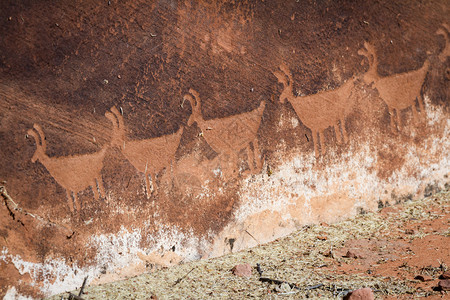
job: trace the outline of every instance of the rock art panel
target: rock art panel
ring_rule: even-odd
[[[268,242],[315,222],[334,222],[359,213],[377,209],[379,202],[392,204],[449,186],[450,172],[450,139],[448,74],[448,0],[414,2],[394,1],[291,1],[281,4],[276,1],[127,1],[83,2],[71,6],[59,1],[50,6],[42,2],[4,0],[0,12],[0,162],[0,294],[39,298],[77,288],[88,275],[93,284],[151,271],[153,267],[221,255]]]
[[[348,139],[345,123],[345,119],[352,109],[354,100],[351,96],[355,83],[356,78],[351,78],[340,87],[334,90],[320,92],[316,94],[307,96],[295,96],[293,90],[293,82],[292,75],[287,66],[281,65],[279,68],[281,72],[277,71],[273,73],[277,78],[279,82],[283,84],[283,90],[279,98],[280,102],[284,103],[287,99],[289,101],[300,119],[312,132],[312,136],[316,158],[320,156],[319,149],[320,144],[321,154],[325,154],[324,137],[324,130],[333,126],[337,139],[339,136],[342,143],[346,143]]]
[[[401,111],[408,108],[412,109],[414,121],[419,122],[419,116],[415,104],[416,98],[418,101],[421,113],[424,114],[424,102],[421,93],[422,86],[426,77],[430,63],[428,58],[420,69],[400,74],[382,77],[378,74],[378,61],[375,49],[370,43],[366,42],[364,44],[365,49],[361,49],[358,53],[367,57],[369,65],[369,69],[364,75],[364,80],[368,85],[372,84],[378,91],[381,97],[389,108],[390,120],[391,129],[395,130],[394,115],[396,116],[398,129],[401,127]]]
[[[112,107],[109,112],[105,116],[113,122],[113,136],[111,141],[111,145],[118,148],[134,167],[145,176],[146,192],[147,199],[149,199],[152,192],[157,193],[156,180],[156,175],[165,168],[168,167],[175,157],[175,153],[179,145],[184,128],[182,127],[174,134],[143,140],[129,140],[126,136],[126,130],[122,114],[116,107]],[[152,189],[150,189],[150,178],[151,176],[152,184]]]
[[[198,92],[190,88],[189,94],[186,94],[183,98],[191,103],[192,110],[192,114],[189,118],[188,123],[190,127],[195,121],[201,130],[199,135],[204,137],[208,144],[218,153],[223,157],[226,155],[230,158],[223,160],[226,161],[225,171],[228,176],[232,175],[238,160],[238,154],[241,149],[246,148],[249,167],[251,171],[260,170],[262,166],[257,135],[258,130],[260,125],[265,106],[265,101],[262,101],[259,107],[253,111],[237,115],[219,119],[205,120],[202,115],[201,108],[201,100]],[[253,149],[249,146],[252,144]]]
[[[98,200],[105,192],[102,179],[101,172],[106,151],[109,145],[105,144],[97,153],[81,155],[77,155],[66,157],[49,157],[46,153],[47,146],[45,134],[42,129],[38,124],[34,124],[33,129],[28,130],[28,134],[33,137],[36,143],[36,150],[31,160],[33,162],[39,161],[56,181],[59,184],[66,190],[69,207],[72,213],[74,210],[73,202],[78,213],[82,207],[77,199],[77,193],[82,191],[91,186],[95,198]]]

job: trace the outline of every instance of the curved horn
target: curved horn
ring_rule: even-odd
[[[38,158],[40,152],[41,153],[43,151],[42,147],[40,143],[40,139],[38,135],[35,130],[31,129],[30,128],[27,132],[29,136],[30,134],[35,140],[36,146],[36,150],[34,154],[31,159],[31,160],[34,164]]]
[[[364,44],[364,49],[365,47],[364,53],[367,53],[370,57],[371,55],[373,60],[375,57],[375,49],[373,45],[365,41]]]
[[[200,103],[201,99],[200,101],[199,93],[193,89],[189,89],[189,93],[185,95],[184,95],[183,99],[189,101],[191,105],[192,109],[192,114],[189,118],[187,125],[190,126],[196,121],[201,120]]]
[[[105,117],[109,119],[112,123],[113,124],[111,142],[110,142],[112,146],[123,147],[125,147],[125,130],[124,126],[123,117],[114,105],[110,110],[105,113]]]
[[[292,82],[292,76],[291,72],[288,67],[284,64],[281,64],[279,68],[286,76],[289,80],[289,84],[293,83]]]
[[[105,113],[105,117],[110,120],[113,124],[113,129],[117,129],[119,127],[118,120],[117,116],[114,114],[108,111],[106,112]]]
[[[359,55],[364,56],[368,59],[369,64],[372,64],[373,62],[373,54],[369,49],[373,50],[370,45],[366,42],[364,42],[363,48],[359,49],[357,52]]]
[[[117,118],[118,126],[119,129],[123,129],[124,127],[124,123],[122,114],[119,111],[114,105],[110,110],[115,116]]]
[[[110,109],[110,111],[116,115],[116,116],[120,115],[120,113],[116,107],[114,106],[113,105]]]
[[[193,95],[196,99],[197,100],[199,100],[199,93],[195,90],[191,88],[189,89],[189,93]]]
[[[366,72],[364,74],[363,79],[366,83],[371,85],[371,84],[379,79],[378,70],[377,72],[378,66],[378,62],[375,49],[373,45],[372,45],[368,42],[365,41],[364,44],[363,48],[358,50],[358,54],[366,57],[368,61],[368,68]],[[364,63],[364,59],[361,63],[362,66]]]
[[[29,129],[27,132],[27,134],[33,136],[33,138],[34,138],[37,145],[38,146],[42,145],[40,143],[40,139],[39,137],[33,129]]]
[[[279,70],[281,70],[281,72],[277,71],[274,72],[274,74],[277,78],[279,82],[283,84],[287,87],[288,86],[292,83],[292,77],[291,73],[289,69],[286,65],[282,64],[281,66],[280,64]]]
[[[183,100],[186,100],[190,102],[192,109],[193,110],[194,110],[196,106],[196,102],[191,94],[186,94],[183,96]]]
[[[450,30],[446,24],[442,24],[442,26],[441,27],[437,29],[436,34],[438,35],[442,35],[446,43],[446,46],[449,42],[449,36]]]
[[[45,135],[40,125],[39,125],[35,123],[33,127],[38,133],[40,137],[41,142],[41,146],[42,146],[44,153],[46,149],[46,140]]]
[[[283,86],[283,90],[279,98],[280,102],[285,103],[286,99],[290,99],[293,95],[293,90],[292,81],[293,83],[292,75],[289,69],[285,64],[281,64],[279,68],[280,71],[276,71],[272,73],[277,77],[279,84],[280,82]]]
[[[445,23],[441,24],[441,25],[436,32],[436,34],[440,34],[446,36],[450,33],[450,27],[446,24]]]

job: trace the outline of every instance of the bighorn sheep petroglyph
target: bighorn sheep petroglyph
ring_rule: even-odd
[[[372,84],[378,91],[381,98],[386,104],[388,106],[390,117],[390,126],[395,130],[394,120],[393,120],[395,112],[397,119],[397,126],[401,127],[401,118],[400,114],[401,110],[411,107],[412,109],[414,121],[418,122],[418,113],[415,104],[416,97],[418,100],[419,106],[422,114],[424,111],[424,106],[421,94],[421,89],[423,84],[430,64],[428,59],[426,60],[421,68],[413,71],[382,77],[378,73],[378,59],[374,47],[365,41],[364,48],[358,51],[359,54],[367,57],[369,65],[369,69],[364,75],[364,81],[368,84]]]
[[[188,94],[184,95],[184,99],[190,102],[192,109],[192,114],[187,122],[190,127],[195,121],[202,132],[202,135],[215,152],[219,154],[227,154],[230,158],[229,162],[233,164],[237,163],[239,151],[246,147],[249,168],[251,171],[255,170],[253,163],[254,160],[258,171],[262,166],[262,162],[260,156],[257,134],[261,121],[265,106],[265,101],[261,102],[260,106],[252,111],[228,117],[208,120],[204,120],[201,111],[201,100],[197,91],[190,89]],[[250,146],[251,142],[253,145],[253,152]],[[230,166],[229,170],[235,169]]]
[[[73,198],[77,212],[80,212],[80,205],[77,199],[77,193],[91,186],[96,199],[105,194],[102,180],[101,171],[103,167],[103,160],[109,144],[105,144],[101,150],[96,153],[63,157],[49,157],[46,153],[46,139],[43,130],[38,124],[34,124],[34,130],[28,130],[28,134],[32,136],[36,142],[36,150],[31,160],[34,164],[38,159],[46,168],[50,174],[66,191],[68,199],[70,211],[74,211],[71,194],[73,194]],[[100,193],[100,195],[97,190],[97,182]]]
[[[283,104],[287,99],[291,104],[302,123],[312,131],[312,136],[316,158],[319,157],[319,153],[318,146],[320,145],[322,156],[325,152],[323,131],[333,125],[337,139],[339,135],[343,143],[348,142],[348,137],[345,125],[345,119],[352,109],[354,101],[351,95],[354,85],[355,78],[350,79],[337,89],[328,91],[323,91],[313,95],[305,96],[294,96],[293,89],[293,82],[292,75],[287,66],[281,65],[279,68],[282,72],[276,71],[274,73],[280,83],[282,83],[284,88],[279,98]],[[341,125],[342,134],[339,129],[339,121]]]
[[[180,142],[183,131],[183,126],[174,134],[143,140],[136,140],[128,141],[125,135],[125,128],[122,114],[118,111],[116,107],[112,107],[109,112],[106,113],[106,117],[113,122],[113,135],[111,145],[119,148],[123,154],[134,167],[145,176],[146,190],[147,199],[151,196],[149,175],[152,180],[152,190],[157,194],[156,180],[155,175],[169,165],[174,158]]]
[[[441,28],[439,28],[436,32],[436,34],[441,35],[444,37],[445,41],[445,47],[441,53],[439,54],[439,58],[443,63],[450,55],[450,42],[449,35],[450,29],[448,25],[444,23]]]

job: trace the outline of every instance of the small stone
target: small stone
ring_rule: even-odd
[[[450,291],[450,279],[443,279],[445,280],[440,280],[438,284],[438,287],[443,291]]]
[[[433,279],[432,277],[425,275],[418,275],[413,279],[419,280],[423,282],[428,281],[432,281]]]
[[[324,241],[327,240],[327,236],[323,235],[319,235],[321,236],[317,236],[317,239]]]
[[[344,297],[344,300],[372,300],[374,299],[374,295],[372,289],[368,288],[361,288],[363,289],[358,289],[351,292]]]
[[[334,258],[334,255],[332,251],[329,250],[324,252],[323,253],[322,255],[326,257]]]
[[[288,283],[284,282],[282,284],[278,285],[275,287],[275,291],[282,293],[286,293],[291,291],[292,289],[290,285]]]
[[[440,277],[442,279],[450,279],[450,271],[447,271],[443,273]]]
[[[384,215],[393,214],[391,213],[396,213],[398,210],[396,208],[389,206],[390,207],[385,207],[380,210],[380,213]]]
[[[360,258],[364,258],[361,255],[356,252],[352,250],[348,250],[346,254],[342,257],[350,258],[354,258],[355,259]]]
[[[240,265],[236,265],[232,270],[232,273],[237,276],[248,277],[250,277],[252,274],[252,268],[250,264],[238,264]]]
[[[120,74],[116,76],[118,77],[116,78],[121,79],[121,75]]]

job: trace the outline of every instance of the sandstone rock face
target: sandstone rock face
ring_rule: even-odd
[[[111,280],[188,260],[217,256],[279,238],[309,223],[334,221],[377,208],[379,203],[394,203],[423,196],[424,191],[437,191],[449,182],[450,162],[449,83],[449,45],[448,2],[443,0],[426,3],[334,1],[330,2],[262,1],[230,3],[219,1],[110,1],[98,3],[59,2],[54,4],[2,1],[0,8],[0,183],[0,296],[22,295],[40,297],[79,287],[88,274],[92,283]]]

